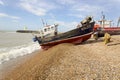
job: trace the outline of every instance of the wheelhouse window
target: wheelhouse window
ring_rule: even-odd
[[[44,29],[44,32],[48,31],[46,30],[48,29]]]
[[[50,31],[50,28],[48,28],[48,31]]]
[[[54,28],[55,27],[51,27],[52,31]]]

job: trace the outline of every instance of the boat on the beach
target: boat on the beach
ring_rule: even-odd
[[[52,30],[54,31],[51,32],[52,36],[50,36],[50,34],[46,36],[35,36],[34,41],[38,41],[42,49],[46,49],[45,50],[49,48],[58,44],[65,43],[79,44],[89,39],[91,36],[93,32],[93,28],[95,23],[94,20],[93,22],[91,17],[87,17],[85,20],[81,21],[81,26],[78,25],[77,28],[63,33],[58,33],[57,29],[57,25],[55,26],[51,26],[53,27],[49,26],[45,28],[43,33],[48,31],[48,32]]]
[[[105,33],[109,33],[111,35],[119,35],[120,33],[120,29],[119,25],[120,21],[120,16],[118,20],[117,26],[112,26],[111,23],[113,21],[107,20],[105,19],[105,15],[102,15],[102,18],[99,22],[98,20],[99,24],[95,24],[94,27],[95,36],[96,35],[99,37],[103,37]]]

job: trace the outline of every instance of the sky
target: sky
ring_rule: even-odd
[[[43,19],[45,23],[52,25],[53,24],[59,24],[58,30],[65,32],[64,31],[72,30],[70,29],[76,28],[76,25],[87,16],[93,16],[93,18],[96,22],[97,21],[101,19],[101,13],[105,14],[106,15],[106,19],[111,20],[112,20],[115,25],[117,24],[118,17],[120,17],[120,0],[0,0],[0,30],[15,30],[24,29],[24,27],[27,27],[28,29],[37,30],[41,29],[43,26],[41,19]]]

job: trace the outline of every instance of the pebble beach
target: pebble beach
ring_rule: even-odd
[[[106,45],[104,44],[103,39],[103,38],[98,39],[97,41],[93,39],[89,39],[89,40],[79,45],[75,45],[66,43],[57,45],[45,51],[37,51],[36,54],[31,57],[12,70],[7,74],[2,74],[5,75],[3,79],[1,80],[120,80],[120,35],[114,35],[116,36],[111,36],[111,42]]]

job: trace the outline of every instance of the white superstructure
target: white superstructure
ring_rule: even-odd
[[[55,25],[47,25],[43,27],[44,28],[38,31],[40,32],[39,36],[43,37],[52,36],[53,36],[57,34],[57,30],[58,24],[53,24]],[[39,35],[37,35],[37,36],[38,36]]]

